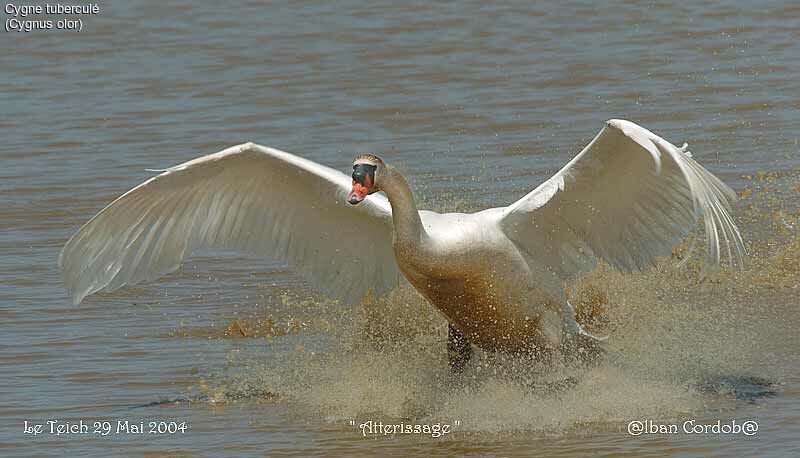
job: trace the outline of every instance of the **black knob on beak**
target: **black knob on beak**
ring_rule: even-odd
[[[353,180],[354,180],[359,183],[364,184],[366,173],[364,169],[362,168],[357,168],[353,171],[352,176]]]
[[[354,164],[353,169],[352,177],[354,181],[368,188],[372,188],[375,178],[375,174],[376,166],[368,164],[357,163],[359,164]]]

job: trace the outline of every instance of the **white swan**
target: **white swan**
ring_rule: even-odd
[[[240,145],[172,167],[125,193],[92,218],[66,243],[58,262],[75,304],[98,290],[112,291],[124,285],[152,280],[177,269],[185,257],[204,247],[235,248],[284,260],[330,297],[353,303],[370,293],[382,295],[394,287],[402,275],[447,317],[450,327],[451,364],[458,370],[470,356],[470,342],[489,350],[520,350],[559,346],[565,336],[583,335],[562,287],[565,280],[592,269],[600,259],[621,270],[643,269],[671,250],[701,217],[704,222],[711,259],[718,263],[723,248],[732,262],[744,256],[742,238],[729,213],[733,191],[692,159],[690,154],[636,124],[612,119],[580,154],[547,181],[512,205],[471,214],[418,211],[405,177],[374,155],[361,155],[355,159],[352,179],[337,171],[285,152],[251,143]],[[388,199],[380,195],[366,196],[382,190]]]

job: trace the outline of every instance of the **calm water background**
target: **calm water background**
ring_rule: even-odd
[[[0,32],[0,260],[0,456],[219,456],[279,454],[525,456],[529,455],[790,456],[800,454],[800,378],[797,283],[771,285],[769,277],[744,277],[751,289],[697,297],[678,277],[615,278],[607,288],[620,290],[617,315],[628,318],[648,306],[677,313],[619,329],[621,342],[639,351],[628,364],[640,368],[630,373],[603,368],[567,399],[534,397],[506,381],[478,374],[474,391],[454,392],[440,388],[445,360],[357,351],[359,310],[325,305],[280,263],[232,254],[193,257],[180,271],[156,283],[92,297],[72,307],[60,282],[55,260],[66,239],[107,202],[149,176],[145,168],[162,168],[248,140],[274,146],[346,171],[355,152],[377,152],[406,171],[420,198],[435,208],[507,205],[550,175],[590,140],[608,118],[631,118],[677,144],[687,140],[699,161],[741,192],[759,172],[787,172],[800,168],[800,8],[794,2],[504,2],[496,7],[473,1],[436,5],[425,2],[239,2],[130,0],[100,3],[100,14],[83,18],[83,31]],[[24,436],[24,420],[184,420],[191,429],[181,436]],[[758,436],[627,436],[625,423],[642,415],[659,418],[756,419],[761,426]],[[416,436],[362,437],[350,418],[461,422],[462,428],[442,440]],[[755,375],[772,380],[775,394],[744,399],[723,390],[700,393],[686,365],[730,378]],[[301,330],[271,339],[220,339],[220,331],[235,317],[269,315],[281,326]],[[786,230],[779,234],[742,203],[736,209],[756,222],[741,221],[751,239],[791,243],[799,221],[783,214]],[[673,361],[657,346],[659,336],[694,345]],[[793,209],[796,174],[776,200],[780,208]],[[678,292],[636,305],[637,292],[657,290]],[[183,397],[193,402],[137,407],[156,401]],[[326,329],[312,320],[321,316],[336,324]],[[434,346],[444,346],[440,335],[430,331]],[[729,348],[748,349],[734,359]],[[275,397],[251,396],[263,389]],[[205,401],[217,389],[217,404]]]

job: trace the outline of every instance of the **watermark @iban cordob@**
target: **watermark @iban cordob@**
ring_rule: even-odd
[[[757,422],[753,420],[739,420],[735,419],[702,421],[694,419],[674,422],[662,422],[655,420],[647,419],[643,420],[632,420],[627,423],[627,433],[632,436],[659,435],[676,435],[680,434],[693,435],[747,436],[755,436],[758,432],[759,427]]]

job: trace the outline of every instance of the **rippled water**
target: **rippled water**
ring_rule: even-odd
[[[370,2],[284,3],[133,0],[100,4],[100,14],[84,18],[83,32],[0,33],[5,52],[0,58],[0,254],[0,456],[97,456],[372,455],[571,456],[575,455],[788,456],[800,453],[800,343],[798,218],[800,9],[791,2],[608,2],[453,4]],[[157,282],[89,298],[79,306],[70,305],[54,262],[66,239],[107,202],[149,176],[145,168],[162,168],[248,140],[274,146],[344,170],[356,152],[373,151],[401,167],[428,208],[445,209],[507,205],[550,175],[592,138],[607,118],[633,119],[676,143],[688,141],[697,159],[744,195],[736,207],[753,259],[744,272],[708,277],[695,263],[676,271],[669,262],[644,275],[625,276],[602,270],[572,289],[575,298],[602,308],[597,330],[611,334],[609,360],[580,374],[576,387],[556,393],[527,387],[526,380],[559,376],[484,354],[461,382],[453,383],[445,366],[443,319],[411,292],[401,291],[384,303],[352,308],[328,303],[279,263],[230,253],[209,253],[189,259],[180,271]],[[190,428],[184,435],[25,435],[23,422],[64,421],[180,421]],[[624,431],[629,420],[662,422],[756,420],[761,428],[754,437],[676,434],[630,436]],[[414,435],[364,437],[350,422],[453,423],[453,432],[442,438]]]

